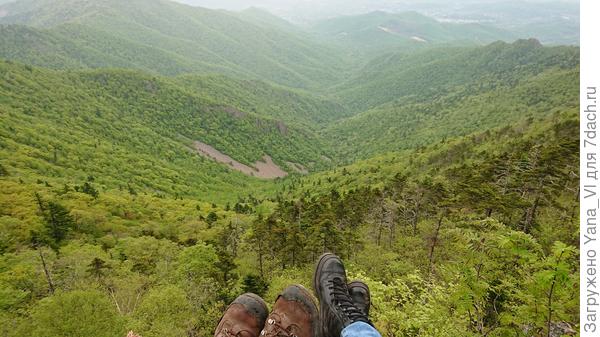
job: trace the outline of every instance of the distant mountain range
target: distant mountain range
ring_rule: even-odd
[[[444,23],[415,12],[407,12],[396,14],[379,11],[361,15],[335,18],[318,22],[312,29],[317,35],[340,44],[350,49],[357,54],[367,54],[371,55],[380,54],[387,51],[424,49],[432,46],[444,44],[461,44],[465,45],[484,44],[499,40],[514,40],[517,36],[508,31],[491,26],[477,23]]]
[[[478,23],[506,30],[520,38],[537,38],[544,43],[561,44],[578,44],[579,38],[579,0],[573,0],[462,0],[458,1],[432,0],[397,1],[389,0],[357,0],[353,1],[335,0],[312,1],[308,0],[292,1],[252,0],[226,0],[222,1],[204,0],[177,0],[184,3],[213,8],[223,8],[231,10],[240,10],[252,6],[258,6],[297,23],[313,26],[316,22],[342,16],[359,16],[370,12],[383,11],[390,13],[399,13],[411,11],[416,11],[444,22],[465,23]]]
[[[162,74],[173,75],[194,72],[224,73],[237,76],[260,78],[295,87],[315,86],[319,83],[331,83],[339,79],[339,60],[328,46],[266,23],[277,19],[249,12],[248,15],[191,7],[164,0],[149,1],[139,0],[126,1],[110,0],[87,1],[79,0],[48,1],[44,0],[24,0],[0,6],[0,10],[3,14],[0,24],[7,25],[15,24],[28,26],[6,26],[2,28],[0,50],[0,56],[11,59],[21,59],[29,63],[56,68],[75,67],[104,67],[109,66],[135,68]]]
[[[238,165],[251,166],[268,155],[285,174],[314,171],[383,153],[410,149],[523,119],[543,117],[556,110],[574,107],[579,59],[577,47],[544,47],[536,38],[507,43],[515,38],[511,31],[484,24],[439,21],[415,12],[395,14],[380,12],[329,19],[304,29],[257,8],[236,12],[195,8],[165,0],[135,0],[126,2],[114,0],[22,0],[0,6],[0,57],[19,63],[2,63],[9,76],[22,80],[27,85],[4,85],[2,103],[13,116],[11,127],[15,129],[22,118],[55,131],[56,148],[70,148],[73,141],[61,138],[69,129],[82,131],[97,126],[93,133],[103,134],[109,115],[115,129],[98,141],[121,145],[122,161],[144,154],[151,162],[162,163],[165,153],[187,171],[191,167],[186,155],[199,143],[232,163],[204,163],[213,186],[229,181],[217,171]],[[49,113],[42,96],[58,102],[70,91],[75,97]],[[154,141],[171,146],[155,153],[150,146]],[[26,103],[21,98],[34,91],[39,97]],[[135,138],[123,133],[129,126],[136,126]],[[169,194],[178,189],[164,186],[153,188]],[[129,180],[120,175],[113,177],[121,186]],[[187,178],[200,184],[206,175]],[[76,114],[82,118],[69,121],[69,114]],[[94,162],[90,167],[106,166]],[[128,117],[125,123],[116,116]],[[48,140],[39,139],[38,147]]]

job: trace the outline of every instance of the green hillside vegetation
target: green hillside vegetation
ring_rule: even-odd
[[[38,66],[42,66],[57,69],[72,69],[114,67],[137,69],[159,74],[174,75],[194,71],[225,73],[242,76],[242,72],[227,67],[209,63],[205,59],[191,60],[167,50],[162,50],[124,38],[120,38],[109,33],[100,31],[78,24],[67,24],[49,30],[19,25],[6,25],[0,26],[0,52],[3,58]]]
[[[527,336],[519,326],[531,325],[535,335],[545,335],[555,321],[563,320],[574,325],[578,320],[578,262],[576,250],[578,243],[578,110],[568,111],[558,112],[541,121],[524,121],[518,124],[443,142],[417,151],[392,154],[289,182],[280,197],[279,209],[263,223],[273,235],[273,243],[283,237],[292,244],[282,247],[278,262],[284,265],[311,261],[323,249],[332,249],[349,257],[360,278],[372,279],[379,288],[374,304],[375,316],[385,335],[454,336],[460,335]],[[548,291],[560,284],[559,292]]]
[[[228,104],[242,110],[251,112],[301,126],[313,130],[324,128],[329,124],[344,117],[348,117],[351,113],[342,105],[333,101],[311,93],[270,84],[256,80],[240,80],[229,77],[215,76],[184,75],[176,78],[176,81],[192,92],[200,91],[210,96],[223,104]]]
[[[401,51],[405,52],[429,48],[433,45],[447,44],[447,43],[467,45],[490,43],[497,40],[513,40],[516,36],[507,31],[482,24],[444,23],[415,12],[391,13],[377,11],[371,13],[353,16],[338,17],[318,22],[312,29],[320,37],[328,39],[349,49],[357,55],[372,56],[391,51]]]
[[[427,101],[409,98],[380,106],[337,123],[326,131],[335,139],[336,151],[346,158],[367,158],[375,154],[416,148],[447,138],[462,135],[512,122],[516,122],[524,118],[548,115],[555,111],[577,110],[579,102],[579,69],[566,69],[554,68],[531,77],[519,80],[512,83],[505,80],[496,82],[490,81],[488,87],[460,86],[440,97],[431,98]]]
[[[20,0],[0,6],[0,168],[0,337],[125,337],[130,330],[143,337],[209,337],[230,301],[243,292],[254,292],[270,303],[292,282],[309,285],[316,257],[327,250],[342,256],[351,279],[364,279],[372,290],[372,320],[383,336],[457,337],[522,337],[576,335],[578,330],[579,50],[575,47],[546,47],[534,39],[476,45],[512,37],[504,31],[482,25],[441,23],[413,12],[395,15],[380,12],[325,21],[309,32],[256,8],[236,13],[191,7],[164,0]],[[201,141],[249,166],[267,154],[290,175],[272,181],[245,175],[197,154],[193,142]],[[295,173],[293,162],[309,169],[307,174]]]
[[[441,48],[407,55],[400,53],[385,55],[374,59],[357,74],[342,84],[334,87],[332,91],[353,111],[363,111],[396,100],[407,98],[419,102],[428,101],[446,95],[457,89],[467,89],[474,94],[491,90],[499,86],[513,86],[521,80],[554,68],[567,69],[576,69],[579,63],[579,49],[574,47],[544,47],[535,39],[519,40],[512,43],[496,42],[483,47]]]
[[[544,116],[556,111],[572,109],[578,107],[579,61],[579,50],[573,47],[543,47],[535,40],[520,40],[510,44],[499,42],[482,47],[441,49],[434,52],[418,53],[408,56],[393,54],[383,57],[361,71],[353,80],[332,89],[339,100],[354,116],[336,121],[323,131],[335,148],[335,152],[348,162],[387,152],[418,148],[451,137],[464,135],[532,117]]]
[[[543,335],[558,322],[576,323],[578,318],[577,265],[577,178],[576,172],[578,137],[576,113],[556,113],[545,119],[443,142],[417,151],[370,160],[311,177],[290,180],[276,203],[247,198],[224,208],[188,199],[176,200],[116,191],[100,192],[97,197],[85,193],[80,186],[52,186],[15,180],[11,175],[0,177],[1,227],[0,287],[2,294],[1,318],[4,336],[70,336],[83,333],[99,336],[124,335],[130,328],[144,336],[210,336],[223,307],[241,291],[255,291],[271,302],[289,282],[309,282],[314,258],[324,250],[335,251],[345,259],[351,276],[367,280],[372,289],[373,321],[386,337],[412,333],[422,336],[526,336],[523,325]]]
[[[287,31],[257,23],[250,19],[242,19],[238,14],[187,6],[164,0],[140,0],[128,1],[106,0],[62,0],[58,1],[36,0],[22,0],[0,7],[7,14],[0,19],[0,24],[18,24],[31,26],[41,29],[33,32],[17,28],[3,30],[3,45],[0,56],[20,61],[19,55],[26,55],[26,61],[35,65],[62,68],[71,64],[94,68],[107,66],[130,67],[171,75],[192,72],[216,72],[265,79],[294,87],[316,86],[339,79],[339,58],[326,46]],[[47,52],[48,41],[58,40],[58,46],[51,44],[48,55],[39,55]],[[52,58],[55,51],[60,52],[57,59]],[[35,42],[41,39],[46,42],[41,45]],[[68,41],[64,47],[61,41]]]
[[[230,200],[236,198],[233,188],[258,184],[196,155],[191,147],[194,140],[205,142],[238,160],[250,164],[268,154],[281,164],[288,160],[311,167],[323,163],[320,155],[326,155],[323,145],[308,131],[287,126],[281,121],[263,118],[254,113],[241,111],[225,102],[219,103],[211,98],[210,91],[184,89],[171,80],[158,78],[131,71],[114,70],[63,73],[3,62],[0,66],[3,75],[0,104],[3,122],[1,127],[3,164],[9,171],[16,170],[23,176],[57,177],[61,183],[74,179],[84,181],[87,176],[94,176],[105,188],[124,188],[128,186],[152,193],[174,195],[194,195],[204,199]],[[289,106],[287,111],[293,111],[295,107]],[[240,103],[247,108],[249,103]],[[240,96],[251,96],[238,92]]]

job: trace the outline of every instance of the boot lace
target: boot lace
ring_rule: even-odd
[[[269,337],[298,337],[292,330],[293,325],[286,328],[278,321],[272,318],[268,318],[265,328],[261,331],[260,336]],[[269,327],[269,325],[272,326],[273,327]]]
[[[328,290],[329,288],[330,292],[333,299],[333,304],[341,309],[342,313],[346,315],[352,322],[361,321],[369,322],[369,320],[362,311],[355,306],[351,297],[350,297],[346,283],[340,277],[335,277],[329,281]]]

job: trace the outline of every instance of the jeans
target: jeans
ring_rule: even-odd
[[[370,325],[366,323],[362,322],[355,322],[343,329],[341,333],[341,337],[381,337],[380,333],[376,329]]]

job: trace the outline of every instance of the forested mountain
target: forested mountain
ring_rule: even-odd
[[[573,69],[579,65],[579,49],[575,47],[544,47],[535,39],[519,40],[512,43],[497,42],[481,47],[441,48],[410,54],[397,53],[387,54],[374,59],[346,82],[334,87],[337,97],[353,111],[361,111],[396,100],[408,98],[412,101],[427,101],[447,94],[458,87],[462,87],[473,93],[483,92],[499,85],[513,85],[523,79],[537,75],[544,71],[554,68]]]
[[[351,101],[350,106],[362,109],[390,100],[386,103],[339,122],[327,129],[326,133],[335,139],[334,143],[345,158],[366,158],[374,154],[419,147],[449,137],[467,134],[527,118],[543,116],[556,111],[575,109],[579,105],[578,86],[579,81],[578,54],[577,48],[546,48],[536,45],[536,41],[518,41],[511,45],[500,43],[464,52],[455,50],[443,51],[448,57],[438,57],[433,60],[425,59],[421,66],[411,67],[410,62],[416,64],[416,56],[413,60],[400,59],[395,72],[391,69],[377,73],[363,73],[364,77],[356,78],[356,86],[341,95]]]
[[[311,130],[324,128],[331,122],[352,115],[344,105],[311,93],[304,92],[280,86],[273,85],[257,80],[241,80],[230,77],[215,76],[184,75],[176,78],[176,81],[192,92],[200,91],[208,94],[215,99],[221,102],[233,105],[242,110],[258,113],[263,116],[274,118],[294,124],[298,124]]]
[[[391,13],[379,11],[355,16],[339,17],[318,22],[313,28],[316,34],[334,42],[338,43],[351,50],[356,54],[376,55],[385,52],[402,50],[403,51],[423,49],[436,45],[447,43],[468,45],[477,44],[486,44],[498,40],[513,40],[516,36],[509,32],[494,27],[476,23],[444,23],[415,12]]]
[[[83,181],[90,175],[107,188],[139,188],[159,194],[178,195],[194,195],[206,200],[213,197],[231,200],[244,191],[227,196],[233,187],[253,183],[235,174],[229,175],[229,170],[202,159],[192,149],[193,141],[202,141],[243,163],[250,164],[268,154],[285,169],[285,162],[299,163],[310,168],[324,163],[321,157],[328,154],[320,141],[309,131],[290,126],[279,120],[258,116],[263,109],[262,105],[253,105],[252,94],[246,94],[238,88],[225,100],[210,94],[227,85],[219,83],[227,79],[214,78],[204,82],[205,87],[184,88],[171,79],[158,78],[132,71],[110,70],[64,73],[3,62],[0,66],[3,76],[0,104],[2,115],[3,157],[12,158],[4,168],[24,176],[57,177],[61,183],[75,178]],[[305,113],[303,101],[299,100],[285,109]]]
[[[339,64],[340,59],[326,46],[285,30],[267,25],[249,16],[221,11],[190,7],[165,0],[137,0],[129,1],[107,0],[22,0],[0,6],[0,24],[17,24],[35,27],[39,29],[34,31],[20,27],[3,28],[0,56],[39,65],[60,68],[73,65],[93,68],[106,66],[129,67],[170,75],[192,72],[216,72],[265,79],[295,87],[314,86],[321,83],[330,83],[340,78]]]
[[[271,304],[289,283],[309,284],[315,258],[327,250],[343,257],[350,277],[366,280],[372,290],[372,320],[383,336],[465,337],[500,337],[575,336],[578,329],[578,131],[579,49],[572,46],[543,46],[538,40],[492,41],[512,38],[511,33],[479,24],[443,23],[416,13],[390,14],[380,12],[328,20],[309,31],[256,8],[235,12],[195,8],[164,0],[18,0],[0,5],[0,337],[125,337],[129,330],[142,337],[211,337],[222,312],[242,292],[256,292]]]

